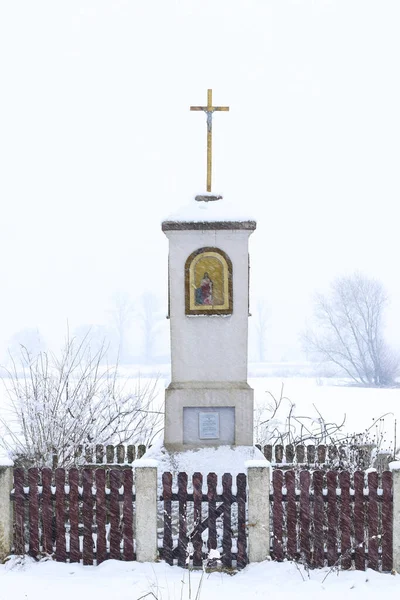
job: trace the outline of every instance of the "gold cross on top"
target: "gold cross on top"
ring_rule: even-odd
[[[207,116],[207,192],[211,192],[212,166],[212,115],[214,111],[229,111],[229,107],[212,107],[212,90],[208,88],[207,97],[207,106],[191,106],[190,109],[192,111],[204,111]]]

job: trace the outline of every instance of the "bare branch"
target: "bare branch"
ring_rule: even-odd
[[[333,282],[329,296],[317,295],[315,301],[314,325],[303,336],[303,343],[306,350],[325,362],[335,366],[355,383],[365,385],[388,386],[394,385],[400,368],[400,357],[390,350],[383,337],[383,314],[388,300],[381,284],[377,281],[356,273],[350,276],[340,278]]]
[[[14,456],[24,456],[27,461],[39,466],[51,465],[54,448],[59,454],[59,466],[69,466],[74,457],[74,451],[79,446],[98,444],[137,442],[148,444],[160,430],[163,413],[155,403],[157,392],[157,379],[141,381],[125,380],[118,375],[118,365],[114,367],[103,366],[104,346],[92,353],[88,336],[79,343],[67,336],[65,346],[59,357],[52,354],[41,353],[34,359],[26,348],[21,347],[20,364],[11,356],[11,368],[4,370],[3,382],[8,399],[8,414],[0,420],[2,431],[0,444],[13,452]]]

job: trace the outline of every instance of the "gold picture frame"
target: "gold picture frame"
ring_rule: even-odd
[[[232,262],[226,253],[218,248],[212,247],[205,247],[197,250],[188,257],[185,263],[185,315],[227,315],[232,314],[233,308],[232,279]]]

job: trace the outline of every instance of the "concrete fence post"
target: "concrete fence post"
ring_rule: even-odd
[[[248,482],[248,552],[249,562],[260,562],[266,560],[270,554],[270,508],[269,504],[270,486],[270,465],[269,461],[251,460],[246,462]]]
[[[0,459],[0,541],[0,561],[3,561],[11,552],[13,537],[13,509],[10,497],[11,490],[13,489],[13,465],[12,461],[8,461],[9,464],[5,465],[4,463],[7,459]]]
[[[138,562],[154,562],[157,558],[158,549],[157,542],[157,471],[158,461],[150,459],[141,459],[134,463],[135,471],[136,512],[135,528],[136,548],[136,558]]]
[[[389,463],[390,470],[392,471],[393,481],[393,570],[400,574],[400,461],[396,461]]]

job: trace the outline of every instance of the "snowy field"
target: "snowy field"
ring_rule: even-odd
[[[400,388],[386,389],[349,386],[342,380],[330,378],[300,377],[279,377],[263,376],[249,377],[248,383],[254,390],[255,412],[255,421],[270,418],[273,401],[271,394],[278,400],[281,394],[282,386],[284,399],[275,417],[277,424],[282,431],[287,427],[287,418],[291,404],[294,404],[293,417],[310,417],[316,421],[322,416],[325,422],[341,424],[344,420],[342,432],[349,434],[365,432],[367,429],[369,438],[382,435],[381,449],[393,449],[396,436],[395,429],[397,419],[397,447],[400,447]],[[164,400],[164,388],[169,384],[169,377],[161,371],[159,382],[157,403],[161,408]]]
[[[356,387],[340,385],[339,380],[329,379],[317,379],[310,377],[284,378],[258,377],[249,379],[249,384],[254,388],[255,398],[255,407],[267,407],[271,405],[271,397],[267,392],[272,393],[275,398],[279,398],[283,384],[283,394],[288,400],[283,401],[282,406],[278,414],[278,418],[283,424],[287,415],[290,402],[295,405],[293,414],[299,417],[308,416],[316,419],[320,418],[317,409],[326,422],[332,422],[340,424],[345,419],[343,431],[350,434],[362,432],[370,428],[369,436],[379,435],[384,432],[384,444],[389,448],[393,447],[395,435],[395,424],[400,422],[400,388],[392,389],[383,389]],[[397,426],[397,448],[400,444],[400,432]],[[374,424],[381,416],[385,419]]]
[[[271,394],[278,400],[283,386],[283,396],[285,397],[275,418],[279,421],[279,425],[284,428],[290,405],[295,404],[293,415],[299,417],[308,416],[317,421],[321,414],[326,422],[341,424],[345,420],[343,432],[350,434],[363,432],[368,429],[371,437],[385,431],[386,447],[393,447],[395,436],[395,425],[400,423],[400,388],[386,389],[349,386],[342,380],[330,378],[300,377],[281,377],[263,376],[261,372],[258,377],[249,376],[248,383],[254,390],[255,409],[257,418],[257,412],[262,413],[263,418],[270,418],[273,402]],[[161,407],[164,397],[164,388],[169,382],[168,376],[161,370],[158,401]],[[397,431],[397,448],[400,444],[400,432],[398,424]],[[254,376],[255,370],[250,364],[249,372]],[[382,416],[383,420],[379,421]]]
[[[400,388],[388,389],[365,388],[343,385],[343,381],[311,377],[281,377],[263,376],[261,371],[257,377],[249,377],[248,382],[254,390],[255,406],[255,421],[270,418],[273,402],[271,394],[278,400],[283,386],[284,399],[275,417],[278,427],[283,430],[287,427],[287,417],[291,403],[295,405],[292,414],[297,417],[310,417],[317,421],[320,415],[328,422],[341,424],[345,420],[342,431],[349,434],[360,433],[370,428],[369,437],[383,433],[382,450],[387,449],[392,450],[395,439],[395,424],[400,422]],[[167,365],[151,367],[151,375],[148,369],[141,369],[140,383],[144,387],[151,377],[158,377],[155,407],[163,411],[164,391],[169,382],[169,369]],[[135,389],[138,381],[137,377],[138,369],[133,367],[120,370],[123,378],[128,378],[128,387]],[[7,419],[12,418],[6,407],[8,403],[3,386],[0,386],[0,416]],[[400,430],[397,426],[397,447],[400,447]],[[250,372],[253,376],[255,372],[253,367]],[[384,419],[379,421],[380,416]]]
[[[189,585],[189,572],[176,566],[171,567],[162,562],[153,564],[147,563],[108,561],[97,567],[91,567],[74,564],[62,564],[51,561],[37,563],[27,558],[23,565],[12,561],[0,566],[0,600],[42,600],[46,598],[56,598],[60,600],[69,600],[73,598],[94,598],[98,600],[138,600],[145,597],[149,600],[202,600],[241,600],[261,598],[284,598],[307,600],[349,598],[355,600],[367,600],[382,597],[386,600],[396,600],[400,593],[400,575],[380,574],[373,571],[331,571],[327,568],[306,572],[300,567],[288,562],[282,563],[267,562],[250,565],[242,571],[233,576],[216,572],[204,575],[201,584],[200,595],[196,596],[202,575],[202,571],[191,571]]]

